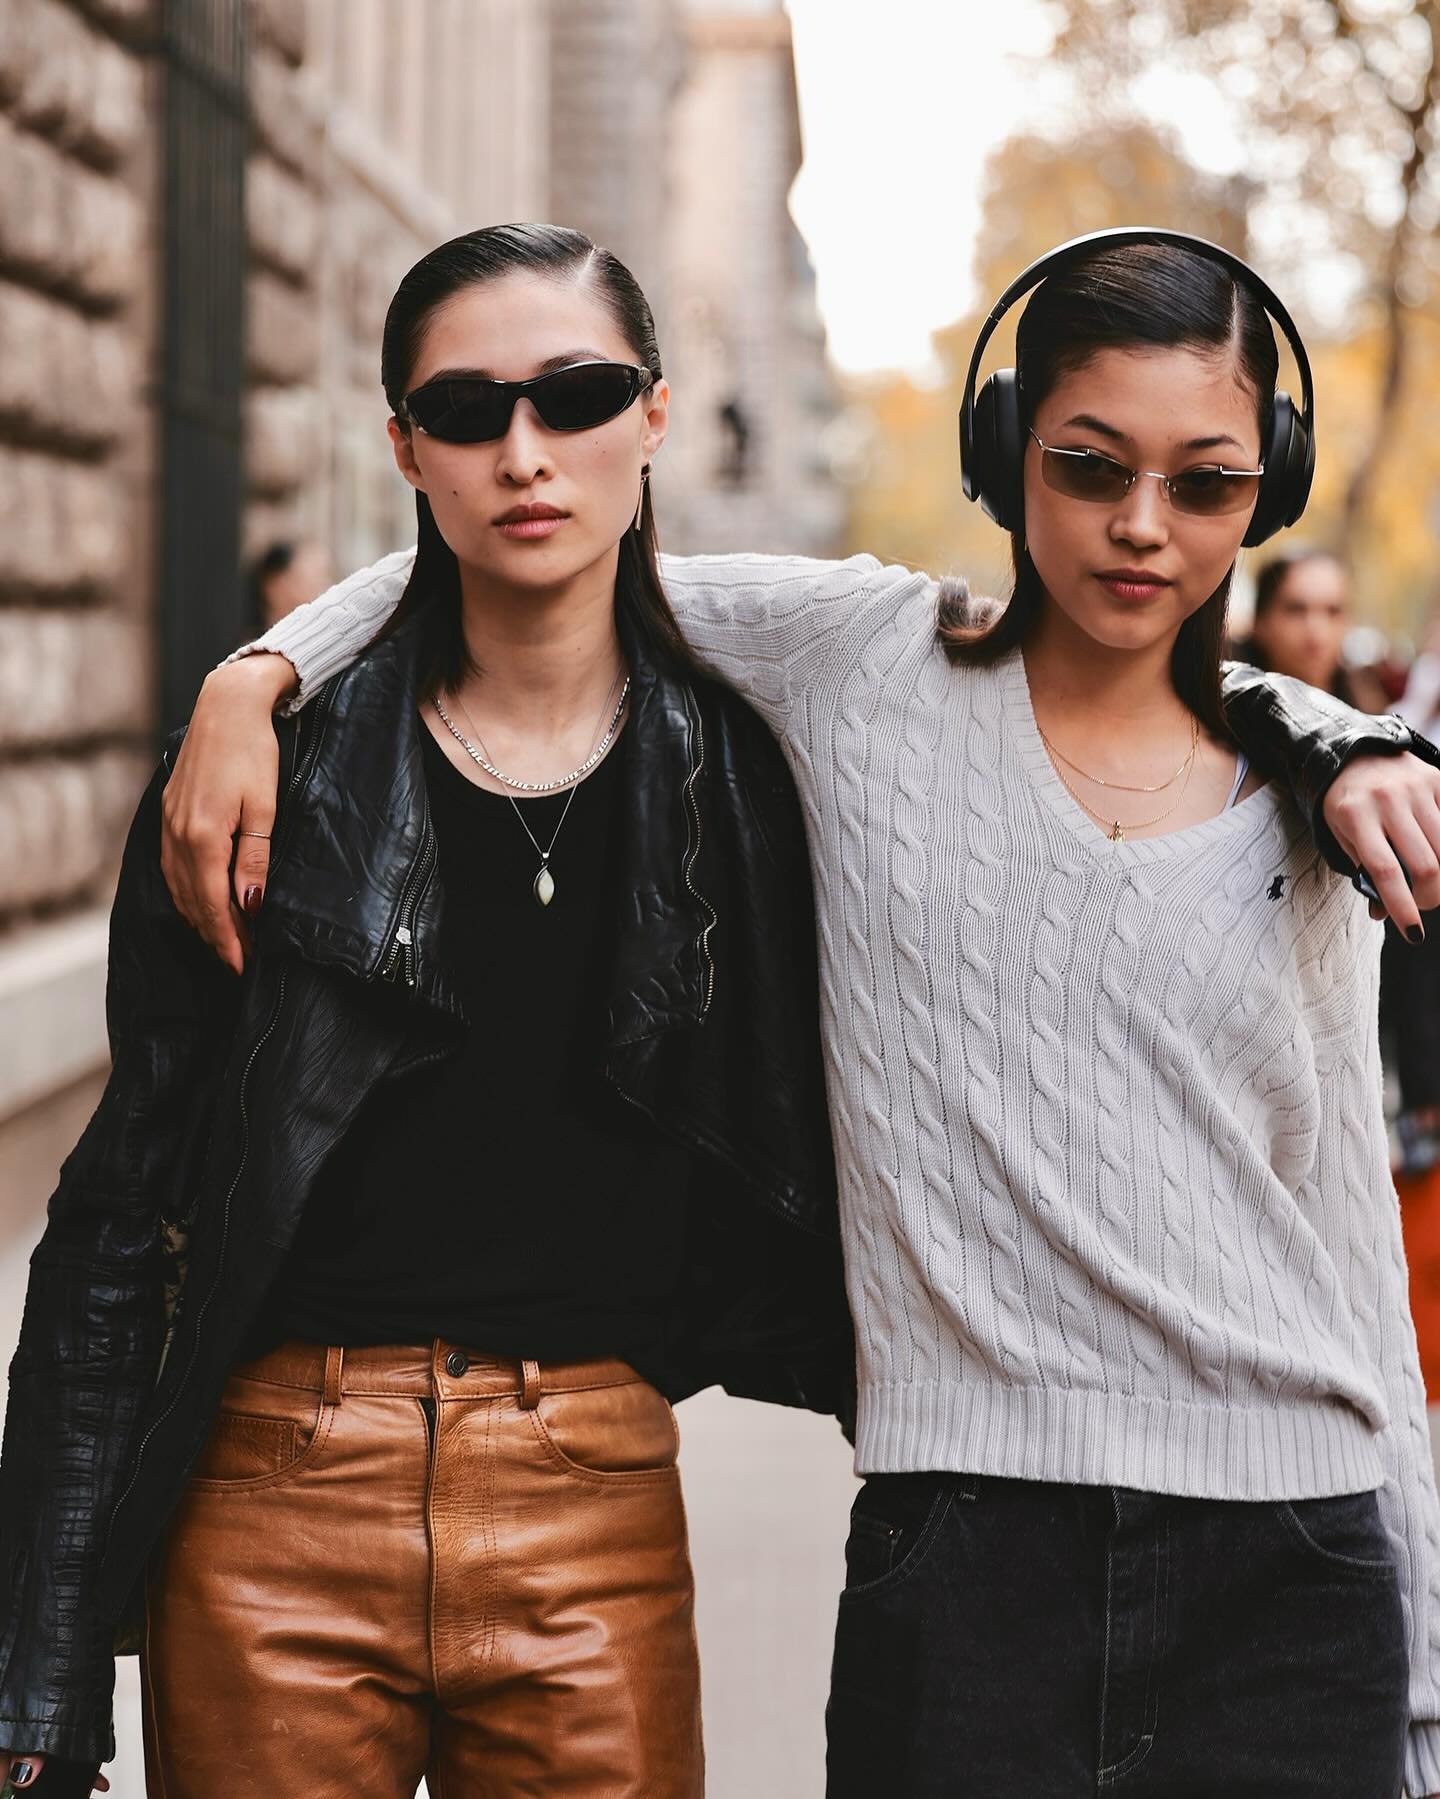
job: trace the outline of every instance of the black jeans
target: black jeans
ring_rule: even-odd
[[[1253,1799],[1399,1799],[1407,1725],[1407,1658],[1397,1578],[1373,1494],[1283,1504],[1184,1500],[1132,1492],[945,1474],[872,1476],[854,1501],[827,1719],[829,1799]]]

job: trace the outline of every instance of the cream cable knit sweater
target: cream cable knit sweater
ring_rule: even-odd
[[[665,581],[687,636],[702,660],[761,712],[783,744],[805,808],[815,874],[829,1090],[860,1377],[859,1472],[948,1469],[1255,1502],[1380,1489],[1405,1599],[1412,1669],[1411,1792],[1440,1792],[1440,1519],[1381,1109],[1376,1021],[1380,932],[1351,888],[1324,866],[1288,797],[1270,787],[1198,827],[1112,845],[1063,789],[1037,733],[1019,654],[987,670],[955,670],[934,642],[935,589],[929,578],[874,562],[728,556],[665,560]],[[361,649],[404,590],[409,551],[367,569],[277,625],[260,643],[285,652],[301,675],[301,701]]]

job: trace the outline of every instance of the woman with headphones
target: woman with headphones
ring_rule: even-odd
[[[859,1376],[858,1471],[829,1713],[831,1799],[976,1795],[1383,1799],[1440,1793],[1440,1527],[1380,1105],[1375,1016],[1379,939],[1349,883],[1318,855],[1309,829],[1417,935],[1415,903],[1439,898],[1440,780],[1413,757],[1336,774],[1362,748],[1431,751],[1396,720],[1365,720],[1296,683],[1220,667],[1226,599],[1237,554],[1300,516],[1314,463],[1309,369],[1285,308],[1242,262],[1196,239],[1134,230],[1062,247],[1003,295],[977,347],[961,426],[966,488],[1013,538],[1015,592],[999,612],[904,569],[750,556],[668,561],[665,580],[687,638],[711,671],[743,692],[779,735],[801,790],[817,884],[823,1015]],[[167,799],[169,880],[181,910],[238,962],[238,942],[215,910],[231,830],[267,831],[273,783],[267,712],[299,680],[298,704],[360,649],[405,587],[404,554],[346,582],[262,640],[280,652],[213,675]],[[981,352],[1001,311],[1034,288],[1019,328],[1018,366],[973,389]],[[1275,389],[1278,359],[1267,310],[1297,349],[1305,391],[1299,409]]]

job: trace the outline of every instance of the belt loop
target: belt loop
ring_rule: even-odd
[[[335,1407],[341,1402],[341,1384],[344,1356],[344,1347],[332,1345],[327,1347],[324,1376],[323,1393],[323,1401],[326,1406]]]
[[[521,1363],[522,1373],[522,1391],[520,1400],[521,1408],[525,1410],[535,1410],[538,1406],[541,1396],[541,1385],[540,1368],[537,1361],[525,1358]]]

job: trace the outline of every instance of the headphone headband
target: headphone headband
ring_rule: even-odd
[[[1070,240],[1031,263],[1007,287],[991,309],[979,333],[966,376],[960,422],[963,485],[967,498],[977,498],[972,448],[975,410],[975,384],[982,355],[1000,320],[1016,301],[1043,281],[1049,274],[1097,248],[1130,244],[1172,245],[1200,254],[1223,267],[1255,294],[1286,338],[1294,355],[1301,381],[1302,403],[1300,422],[1313,442],[1313,382],[1308,355],[1289,311],[1261,276],[1243,260],[1223,247],[1196,236],[1160,227],[1121,227],[1093,232]]]

